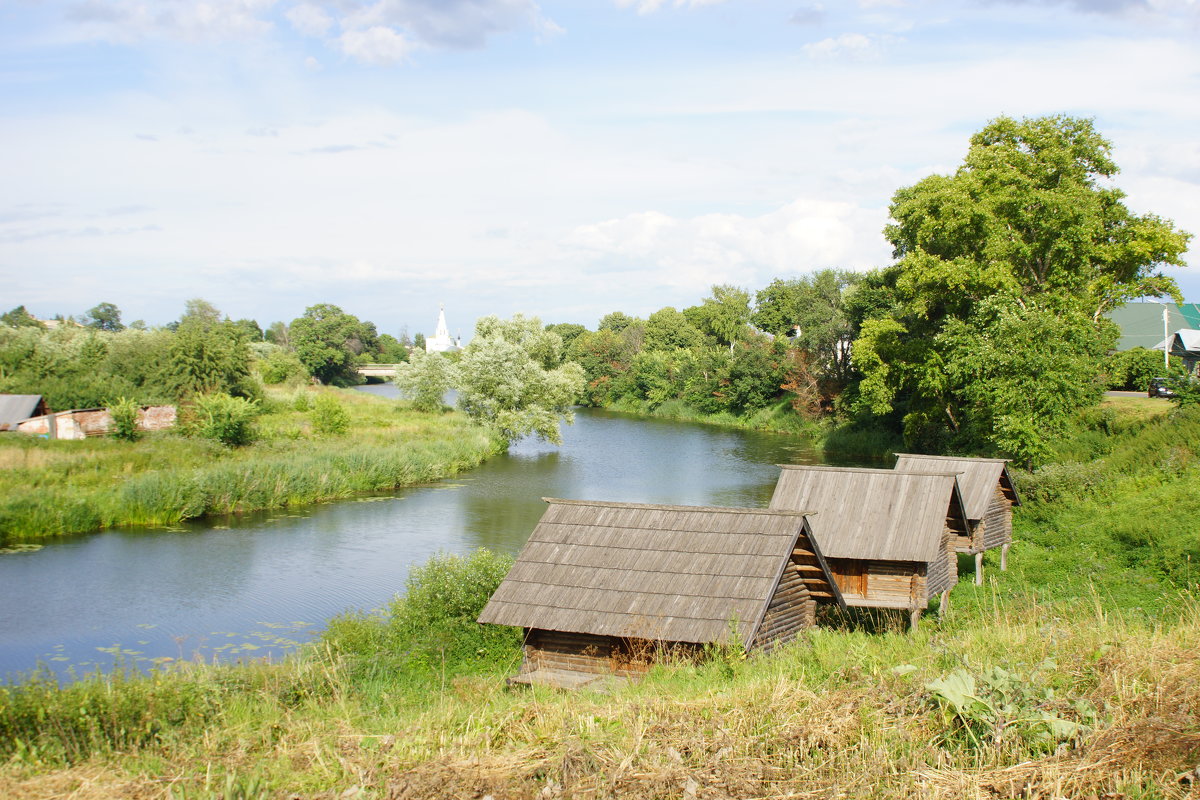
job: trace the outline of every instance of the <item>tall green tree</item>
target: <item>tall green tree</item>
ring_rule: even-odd
[[[402,396],[411,401],[415,409],[428,412],[440,411],[445,407],[444,396],[455,384],[455,374],[453,365],[441,353],[426,353],[420,350],[414,350],[407,363],[398,363],[393,383],[400,391]]]
[[[100,330],[112,332],[123,330],[124,326],[121,322],[121,314],[119,308],[112,303],[104,302],[88,310],[85,325]]]
[[[363,322],[334,304],[319,304],[307,308],[302,316],[294,320],[288,328],[291,345],[311,376],[326,384],[353,385],[361,381],[356,371],[356,356],[377,347],[377,335],[373,325]]]
[[[666,307],[651,314],[645,323],[643,349],[649,351],[669,351],[681,348],[687,349],[705,346],[705,336],[684,314],[671,307]]]
[[[847,297],[862,278],[858,274],[840,270],[826,269],[798,279],[788,280],[777,279],[756,294],[756,309],[750,320],[756,327],[777,337],[791,337],[793,343],[810,355],[812,363],[824,377],[840,383],[849,379],[851,372],[850,345],[857,331],[852,317],[847,308]]]
[[[749,292],[743,288],[730,285],[713,285],[711,291],[711,296],[704,298],[700,306],[694,306],[684,310],[684,315],[702,332],[713,337],[719,344],[730,347],[731,352],[735,343],[744,340],[748,335],[751,316],[751,297]]]
[[[7,312],[0,316],[0,324],[12,327],[29,327],[44,328],[45,326],[28,312],[24,305],[20,305],[15,308]]]
[[[887,234],[898,261],[865,281],[862,328],[853,348],[855,366],[863,373],[856,397],[857,408],[901,416],[911,446],[994,449],[1037,462],[1070,404],[1032,401],[1027,391],[1016,391],[1018,369],[1035,369],[1034,351],[1004,364],[1000,350],[1010,338],[1014,348],[1031,346],[1021,331],[1041,330],[1047,354],[1037,369],[1048,386],[1065,376],[1086,389],[1068,396],[1077,404],[1095,397],[1091,379],[1083,380],[1111,335],[1102,313],[1127,299],[1144,295],[1179,294],[1174,282],[1160,272],[1163,264],[1179,265],[1190,235],[1155,215],[1135,215],[1122,203],[1123,193],[1108,182],[1116,172],[1109,144],[1086,119],[1057,116],[1021,120],[999,117],[974,136],[963,164],[952,176],[932,176],[895,192]]]
[[[492,428],[509,443],[530,434],[557,444],[561,443],[560,422],[573,422],[572,408],[584,386],[583,368],[573,362],[562,363],[562,339],[558,334],[544,329],[539,318],[516,315],[509,321],[490,316],[477,320],[474,337],[463,353],[457,369],[457,387],[459,391],[459,407],[472,418]]]
[[[260,391],[250,376],[252,356],[244,331],[232,322],[216,320],[210,315],[185,315],[173,337],[167,351],[167,362],[164,368],[165,381],[177,397],[184,398],[217,393],[246,398],[256,398]]]

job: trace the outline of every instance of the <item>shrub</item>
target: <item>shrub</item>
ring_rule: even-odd
[[[437,555],[423,565],[412,569],[406,582],[406,594],[396,599],[383,615],[350,614],[331,620],[323,641],[335,651],[349,657],[360,673],[403,671],[407,675],[444,671],[449,674],[508,667],[520,654],[520,629],[476,623],[478,616],[511,567],[513,558],[482,549],[468,555]]]
[[[192,433],[202,438],[210,439],[232,447],[250,444],[256,437],[253,422],[259,411],[259,403],[255,401],[220,393],[198,396],[193,409],[194,419],[190,427]]]
[[[135,441],[139,435],[137,426],[139,407],[135,401],[122,397],[110,406],[108,410],[113,422],[113,429],[112,433],[115,438],[126,441]]]
[[[1107,377],[1107,388],[1115,390],[1146,391],[1151,378],[1163,375],[1166,370],[1163,363],[1163,355],[1157,351],[1139,347],[1114,353],[1105,358],[1103,369]]]
[[[320,435],[342,435],[348,432],[350,425],[350,415],[337,399],[327,394],[320,394],[313,401],[311,415],[314,430]]]
[[[267,356],[257,362],[257,368],[265,384],[299,383],[305,379],[307,374],[304,366],[295,354],[282,348],[274,348]]]

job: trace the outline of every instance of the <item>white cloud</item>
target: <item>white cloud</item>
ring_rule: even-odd
[[[647,14],[655,12],[661,8],[668,5],[675,8],[697,8],[718,5],[727,0],[615,0],[617,6],[621,8],[636,6],[638,14]]]
[[[843,57],[862,58],[875,53],[877,40],[873,37],[857,33],[847,33],[839,36],[826,38],[817,42],[804,45],[803,50],[808,57],[817,60],[827,60]]]
[[[813,2],[800,7],[795,11],[789,19],[791,23],[799,25],[817,25],[823,22],[826,17],[826,10],[823,4],[818,2]]]
[[[263,16],[275,5],[276,0],[206,0],[202,3],[191,0],[156,0],[150,3],[143,0],[84,0],[66,5],[65,16],[83,37],[125,43],[151,38],[163,37],[191,41],[214,40],[259,36],[270,30],[273,24]]]
[[[391,65],[404,61],[414,48],[414,44],[392,28],[378,25],[362,30],[348,30],[338,38],[339,46],[344,53],[358,60],[375,65]]]
[[[829,266],[862,270],[885,263],[889,253],[880,233],[886,218],[886,211],[859,207],[849,203],[800,198],[772,212],[754,217],[724,213],[678,219],[659,212],[645,212],[576,228],[564,242],[611,269],[636,267],[644,273],[640,281],[700,293],[713,283],[731,282],[759,286],[772,276],[802,273]]]
[[[301,3],[287,10],[286,16],[296,30],[303,35],[311,37],[323,37],[333,25],[333,18],[320,7],[310,3]]]
[[[564,29],[544,14],[534,0],[300,0],[281,11],[291,28],[304,36],[325,39],[329,46],[364,62],[385,65],[401,62],[416,46],[455,49],[483,48],[490,37],[523,28],[533,31],[539,41],[562,33]],[[279,11],[280,0],[71,0],[62,7],[74,37],[130,44],[151,38],[208,41],[269,36],[276,29],[272,19]],[[334,28],[340,28],[342,35],[330,37]],[[690,0],[700,3],[712,0]]]
[[[468,49],[483,47],[490,36],[528,25],[541,32],[558,27],[551,21],[544,18],[533,0],[377,0],[359,6],[340,18],[343,28],[364,28],[385,26],[401,30],[423,43],[437,47]]]

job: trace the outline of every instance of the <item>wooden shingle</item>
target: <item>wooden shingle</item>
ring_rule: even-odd
[[[480,622],[517,626],[532,630],[684,643],[726,642],[734,630],[745,646],[751,646],[786,569],[800,575],[797,558],[813,558],[822,568],[805,574],[813,596],[841,601],[803,512],[598,502],[546,498],[547,509],[508,574],[479,617]]]

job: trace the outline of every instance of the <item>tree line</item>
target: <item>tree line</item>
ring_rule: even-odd
[[[1087,119],[1052,116],[1021,120],[999,117],[973,136],[964,161],[952,175],[934,175],[894,193],[885,235],[893,247],[894,263],[861,274],[829,269],[804,277],[776,280],[755,293],[733,286],[716,286],[700,304],[680,310],[667,306],[640,320],[617,311],[602,318],[595,332],[576,326],[553,326],[570,339],[569,356],[585,369],[585,401],[594,405],[681,404],[705,413],[751,414],[787,402],[795,412],[812,417],[837,413],[846,424],[881,428],[903,436],[905,446],[921,452],[979,452],[1012,456],[1028,464],[1042,462],[1077,410],[1097,403],[1106,385],[1141,381],[1160,368],[1147,351],[1110,356],[1120,332],[1104,313],[1138,296],[1170,296],[1182,302],[1176,282],[1161,272],[1163,265],[1181,266],[1190,236],[1156,215],[1132,213],[1111,181],[1117,171],[1110,144]]]
[[[402,333],[401,338],[378,333],[375,325],[330,304],[316,304],[290,323],[275,322],[264,332],[253,319],[232,320],[202,298],[188,301],[179,319],[157,329],[138,324],[122,325],[119,308],[111,303],[101,303],[77,319],[59,317],[51,327],[33,317],[22,305],[0,316],[0,393],[41,394],[53,410],[111,406],[121,397],[141,404],[174,403],[212,394],[224,394],[249,400],[262,398],[262,384],[316,380],[324,384],[347,385],[362,382],[356,370],[359,363],[406,360],[411,345]]]

